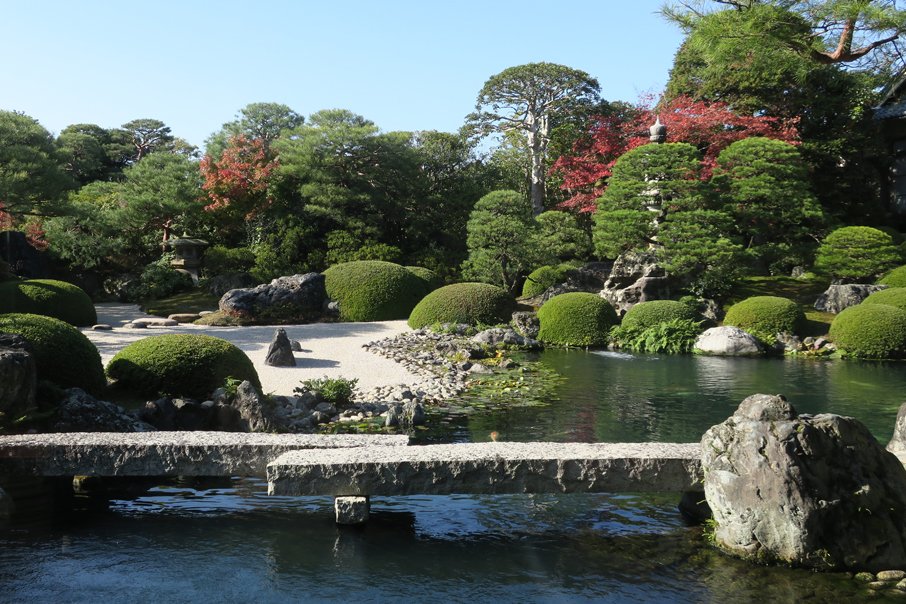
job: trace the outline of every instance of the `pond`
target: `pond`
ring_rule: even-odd
[[[860,585],[840,574],[823,575],[799,570],[759,567],[724,557],[707,546],[698,528],[687,526],[676,510],[676,495],[471,496],[376,498],[371,519],[365,528],[338,528],[332,522],[332,501],[327,498],[269,498],[261,480],[236,479],[163,485],[137,495],[117,495],[98,509],[84,501],[71,519],[0,532],[0,599],[11,601],[86,601],[259,602],[363,600],[462,601],[470,600],[603,602],[854,601],[867,596]],[[535,357],[543,366],[566,376],[547,404],[464,415],[430,433],[428,440],[488,440],[492,431],[502,440],[602,441],[607,440],[695,441],[710,426],[728,417],[744,397],[757,392],[784,393],[800,412],[832,412],[854,416],[866,423],[880,440],[888,439],[906,387],[906,365],[788,359],[728,359],[676,356],[637,356],[577,351],[546,351]]]

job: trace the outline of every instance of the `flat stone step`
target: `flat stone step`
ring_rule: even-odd
[[[198,431],[159,431],[139,433],[61,433],[0,436],[0,475],[20,474],[39,476],[69,476],[73,475],[120,476],[264,476],[267,464],[286,452],[294,450],[340,448],[378,445],[387,449],[408,445],[408,437],[401,435],[325,435],[246,433]]]
[[[696,443],[563,443],[529,442],[525,443],[472,443],[399,447],[372,446],[340,450],[294,451],[283,454],[266,467],[270,495],[388,496],[420,494],[620,492],[680,492],[700,489],[702,477],[700,445]]]

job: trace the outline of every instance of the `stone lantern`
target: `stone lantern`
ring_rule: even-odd
[[[650,134],[649,139],[651,143],[661,144],[665,142],[667,137],[667,127],[659,122],[659,114],[656,118],[656,122],[648,129]]]
[[[200,239],[190,237],[185,233],[180,237],[165,240],[163,243],[164,252],[172,252],[174,257],[170,264],[176,270],[187,274],[192,278],[194,283],[198,284],[203,253],[204,249],[209,245],[207,241]]]

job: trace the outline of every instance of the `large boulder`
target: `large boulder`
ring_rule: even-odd
[[[638,303],[650,300],[670,299],[677,289],[676,281],[669,277],[663,267],[658,264],[652,252],[626,252],[617,258],[608,278],[600,292],[601,296],[610,303],[621,317],[629,308]]]
[[[817,310],[836,314],[849,307],[859,304],[872,293],[889,287],[885,285],[857,284],[831,284],[827,290],[818,297],[814,305]]]
[[[719,356],[760,356],[765,352],[763,347],[756,338],[738,327],[726,326],[721,326],[708,329],[698,336],[693,348],[697,352],[704,354]]]
[[[305,323],[318,320],[324,313],[327,300],[324,275],[317,273],[308,273],[276,278],[269,283],[246,289],[234,289],[225,293],[219,301],[219,309],[226,315],[246,321],[262,323]]]
[[[79,388],[71,388],[65,391],[65,396],[58,406],[57,412],[54,418],[51,431],[56,432],[137,432],[154,431],[154,427],[138,419],[121,407],[112,403],[96,399]]]
[[[267,398],[261,396],[250,382],[244,380],[238,387],[235,396],[232,401],[232,405],[239,413],[240,418],[239,425],[241,431],[252,432],[272,432],[278,429],[282,423],[277,415],[273,402]]]
[[[701,441],[705,496],[716,522],[715,541],[720,548],[736,556],[766,562],[776,562],[819,569],[880,570],[906,568],[906,470],[896,457],[882,448],[864,425],[854,419],[830,414],[799,415],[783,397],[759,394],[746,398],[732,417],[708,430]]]

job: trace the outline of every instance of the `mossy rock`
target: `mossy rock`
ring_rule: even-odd
[[[903,358],[906,354],[906,311],[891,305],[868,303],[864,303],[844,309],[834,319],[830,327],[829,336],[839,349],[854,357],[868,359],[884,359]]]
[[[897,307],[906,312],[906,287],[893,287],[888,289],[877,291],[871,294],[863,300],[862,304],[883,304]]]
[[[100,394],[106,386],[106,380],[100,355],[96,347],[86,336],[73,326],[59,319],[42,315],[21,313],[0,314],[0,332],[19,334],[27,340],[32,348],[39,380],[45,380],[64,388],[78,387],[92,394]]]
[[[422,279],[426,287],[426,293],[435,290],[443,285],[443,279],[434,271],[425,267],[415,266],[405,266],[405,268],[421,279]]]
[[[377,321],[406,319],[413,308],[424,296],[428,289],[424,280],[402,266],[394,263],[382,261],[354,261],[335,265],[324,271],[326,291],[329,297],[339,303],[340,318],[345,321]]]
[[[724,325],[735,326],[765,341],[773,341],[775,334],[784,332],[792,334],[796,334],[800,332],[806,321],[805,316],[800,306],[795,302],[787,298],[772,296],[754,296],[741,301],[731,306],[727,312],[723,321]]]
[[[567,277],[567,273],[573,268],[569,265],[565,264],[540,267],[529,274],[523,286],[522,297],[534,297],[541,294],[549,288],[555,285],[566,282]]]
[[[409,326],[416,329],[438,323],[462,323],[472,325],[492,325],[509,322],[514,306],[514,300],[505,290],[489,284],[468,282],[449,285],[438,289],[430,293],[419,302],[412,311],[408,321]]]
[[[543,342],[569,346],[602,346],[608,344],[610,329],[619,322],[615,311],[611,304],[596,294],[581,292],[572,292],[555,296],[543,304],[537,314],[540,324],[538,339]]]
[[[42,315],[56,318],[76,326],[86,326],[93,325],[98,321],[95,308],[90,298],[81,288],[63,281],[48,279],[34,279],[21,281],[7,281],[0,283],[0,313],[22,313]]]
[[[698,313],[690,306],[682,302],[671,300],[652,300],[636,304],[629,309],[622,319],[621,325],[625,327],[644,329],[677,319],[695,321],[702,319]]]
[[[109,361],[106,370],[108,376],[114,380],[117,388],[145,396],[155,396],[162,394],[203,399],[210,396],[212,392],[223,385],[227,377],[250,381],[259,391],[261,387],[257,373],[251,361],[244,352],[226,340],[210,336],[194,334],[156,335],[141,339],[124,348]]]
[[[896,268],[889,272],[882,278],[878,282],[878,284],[888,285],[891,288],[906,288],[906,265]]]

